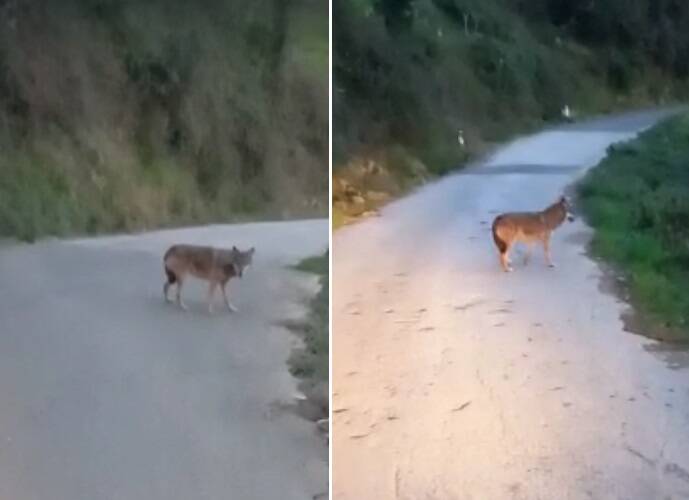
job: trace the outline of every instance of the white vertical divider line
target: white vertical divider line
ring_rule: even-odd
[[[332,244],[333,240],[332,195],[332,189],[333,185],[332,178],[333,118],[332,108],[333,98],[333,16],[332,0],[328,0],[329,47],[328,68],[329,96],[328,100],[329,112],[329,147],[328,168],[329,184],[328,199],[329,229],[329,247],[328,251],[329,263],[328,271],[329,275],[328,283],[329,289],[328,325],[329,345],[328,370],[329,375],[328,384],[329,390],[328,395],[329,405],[328,426],[328,492],[329,500],[332,500],[333,495],[332,482],[333,476],[332,472],[333,462],[332,439],[333,422],[332,413],[333,403],[332,399],[333,389],[332,381],[333,377],[333,266],[333,251]]]

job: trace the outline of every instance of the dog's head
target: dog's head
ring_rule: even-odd
[[[252,259],[255,252],[255,248],[253,247],[246,251],[240,251],[237,247],[233,246],[232,251],[232,263],[234,267],[236,275],[241,278],[246,270],[250,267],[252,263]]]
[[[571,208],[572,206],[569,198],[563,195],[560,199],[559,203],[563,208],[565,212],[566,219],[570,222],[574,222],[575,218],[573,214],[571,212]]]

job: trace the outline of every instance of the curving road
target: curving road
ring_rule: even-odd
[[[306,500],[327,491],[327,450],[314,425],[285,408],[294,401],[295,385],[285,363],[295,339],[275,323],[303,314],[305,301],[316,291],[316,282],[284,266],[323,251],[328,245],[328,223],[322,220],[204,227],[88,240],[48,241],[32,245],[0,245],[0,498],[16,500],[107,500],[274,499]],[[220,306],[212,318],[205,312],[205,286],[196,281],[185,286],[188,314],[162,302],[162,255],[168,245],[181,241],[219,245],[257,246],[254,265],[241,281],[230,283],[229,289],[240,312],[228,315]]]
[[[631,138],[666,113],[648,112],[601,119],[546,131],[515,141],[474,167],[425,187],[384,209],[382,216],[338,231],[333,240],[333,498],[337,500],[386,499],[488,500],[511,499],[663,500],[689,498],[689,378],[687,354],[664,352],[649,339],[624,332],[620,316],[628,306],[603,290],[602,270],[584,252],[591,232],[580,219],[554,233],[552,253],[558,268],[548,269],[537,252],[527,268],[515,254],[515,273],[501,273],[489,226],[497,211],[539,209],[554,201],[585,169],[599,162],[609,144]]]

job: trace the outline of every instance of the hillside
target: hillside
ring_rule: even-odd
[[[567,105],[575,116],[673,101],[688,95],[689,49],[689,4],[675,0],[601,0],[579,3],[560,0],[334,0],[334,78],[333,101],[335,181],[334,204],[337,219],[362,212],[393,195],[432,176],[443,174],[509,137],[562,119],[562,111]]]
[[[126,231],[188,223],[272,217],[294,217],[327,213],[328,167],[328,20],[327,3],[317,0],[198,1],[166,0],[139,2],[132,0],[2,0],[0,8],[0,235],[32,239],[38,235]]]

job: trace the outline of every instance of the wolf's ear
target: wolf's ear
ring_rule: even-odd
[[[233,246],[232,249],[233,252],[238,252],[238,250],[236,246]]]
[[[255,248],[253,247],[251,247],[249,251],[249,253],[253,255],[255,252]]]

